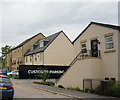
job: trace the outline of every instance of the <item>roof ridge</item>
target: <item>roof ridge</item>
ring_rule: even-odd
[[[113,28],[114,29],[119,29],[120,27],[119,25],[108,24],[96,22],[91,21],[90,25],[91,24],[95,24],[100,25],[106,27]],[[115,28],[115,27],[116,27],[117,28]]]
[[[14,48],[12,50],[16,49],[17,48],[22,46],[33,38],[39,35],[40,34],[44,36],[41,32],[39,33],[38,33],[35,35],[34,35],[31,37],[25,40],[18,45]]]
[[[105,27],[117,30],[120,30],[120,26],[108,24],[100,23],[91,21],[87,26],[84,30],[83,28],[83,30],[75,39],[72,43],[74,44],[75,41],[84,33],[91,24],[94,24]]]
[[[27,56],[27,55],[31,55],[31,54],[38,53],[38,52],[41,52],[44,51],[58,36],[62,31],[60,31],[44,38],[43,39],[49,39],[49,41],[48,44],[46,46],[44,46],[45,47],[40,50],[38,47],[39,50],[35,51],[35,49],[32,52],[29,52],[29,51],[25,53],[25,56]],[[41,40],[42,40],[42,39]]]

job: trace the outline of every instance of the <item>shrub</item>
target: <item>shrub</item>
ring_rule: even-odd
[[[37,82],[36,83],[44,84],[46,82],[42,81],[39,81]]]
[[[108,95],[118,97],[120,97],[120,84],[115,84],[117,83],[113,84],[112,86],[108,87],[107,91]]]
[[[40,71],[39,75],[36,75],[37,78],[41,78],[43,80],[41,81],[47,82],[45,81],[49,78],[49,74],[47,70],[48,69],[42,68],[39,69]]]
[[[34,83],[46,85],[50,86],[54,86],[56,84],[53,82],[49,82],[39,81],[37,82],[32,82]]]
[[[105,81],[101,82],[101,84],[97,87],[95,92],[96,94],[100,94],[110,96],[120,97],[120,84],[115,83],[115,81],[106,81],[104,82]]]
[[[84,92],[88,93],[90,90],[91,89],[86,88]]]
[[[66,88],[69,90],[73,90],[80,91],[80,88],[78,87],[70,87]]]
[[[53,82],[45,82],[44,85],[53,86],[56,84]]]
[[[97,91],[94,89],[90,89],[89,92],[91,93],[95,93]]]
[[[59,88],[64,88],[65,90],[65,87],[61,85],[58,85]]]
[[[14,79],[19,79],[19,77],[17,76],[13,76]]]

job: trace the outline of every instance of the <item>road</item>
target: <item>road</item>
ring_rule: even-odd
[[[43,91],[39,89],[33,88],[35,87],[25,85],[24,82],[20,82],[20,80],[16,80],[12,79],[12,82],[14,86],[15,91],[14,98],[68,98],[68,97],[60,95],[54,94],[49,92]]]

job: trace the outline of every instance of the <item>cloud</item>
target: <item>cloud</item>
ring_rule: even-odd
[[[90,23],[90,21],[95,21],[113,24],[117,24],[118,20],[118,12],[117,3],[113,2],[115,3],[105,2],[107,3],[99,2],[74,2],[70,3],[66,2],[51,2],[31,2],[33,3],[27,2],[3,2],[2,5],[2,35],[2,41],[3,41],[2,45],[8,44],[9,45],[15,46],[21,42],[29,37],[41,32],[47,36],[52,34],[58,31],[63,30],[73,42],[74,38],[75,39],[86,26],[86,25]]]

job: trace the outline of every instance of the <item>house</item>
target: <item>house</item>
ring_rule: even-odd
[[[8,70],[12,71],[13,70],[18,70],[19,65],[21,65],[25,64],[24,60],[25,62],[24,58],[24,54],[29,50],[30,46],[37,42],[39,39],[45,38],[45,36],[41,33],[39,33],[35,35],[30,38],[29,38],[21,43],[19,45],[12,49],[12,51],[7,54],[6,58],[7,66]]]
[[[106,24],[94,22],[91,22],[82,32],[73,42],[74,46],[74,55],[76,55],[75,59],[72,61],[69,68],[58,81],[57,85],[62,85],[65,87],[78,87],[81,89],[90,88],[91,85],[94,84],[93,87],[94,88],[99,84],[98,80],[106,80],[110,79],[118,81],[120,81],[120,26],[118,26]],[[93,80],[96,83],[92,83]]]
[[[65,34],[63,31],[60,31],[45,38],[41,39],[34,44],[35,45],[32,45],[27,53],[25,53],[25,65],[48,65],[53,66],[51,65],[56,66],[66,66],[70,65],[70,64],[73,59],[73,45],[70,40]]]

